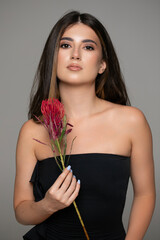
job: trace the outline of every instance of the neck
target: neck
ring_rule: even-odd
[[[86,86],[87,85],[75,86],[66,84],[61,82],[59,85],[59,89],[61,98],[61,102],[64,104],[65,112],[66,115],[68,120],[71,119],[71,123],[76,122],[84,118],[86,118],[90,116],[96,112],[98,103],[100,101],[98,97],[96,96],[95,91],[95,84],[90,85]]]

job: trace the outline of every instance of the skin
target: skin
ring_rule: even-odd
[[[67,29],[62,37],[58,54],[58,58],[57,75],[60,81],[59,88],[62,101],[64,105],[66,114],[69,122],[74,125],[72,132],[67,137],[67,154],[69,153],[72,139],[77,136],[72,150],[72,154],[93,152],[102,153],[112,153],[131,157],[131,179],[133,184],[134,196],[129,222],[126,240],[142,240],[150,222],[153,212],[155,201],[155,194],[154,171],[152,145],[152,138],[150,128],[144,115],[139,109],[127,106],[123,106],[99,99],[95,94],[95,79],[98,73],[100,74],[106,69],[106,64],[102,58],[102,51],[100,42],[97,36],[93,30],[81,22]],[[33,190],[32,185],[29,181],[37,160],[42,160],[53,155],[51,149],[32,140],[33,137],[49,144],[49,139],[48,134],[43,126],[35,124],[32,120],[28,120],[22,127],[18,138],[16,160],[17,164],[16,171],[14,202],[15,213],[18,221],[23,224],[37,224],[43,221],[55,212],[70,205],[75,200],[79,193],[80,187],[76,179],[70,171],[66,169],[57,179],[46,194],[44,199],[38,202],[34,202]],[[73,70],[67,66],[73,63],[81,66],[81,70]],[[85,39],[94,41],[95,42],[87,41]]]

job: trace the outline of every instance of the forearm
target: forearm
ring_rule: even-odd
[[[51,211],[53,212],[49,211],[46,201],[44,200],[46,199],[42,199],[42,200],[37,202],[30,200],[26,200],[22,202],[16,207],[15,211],[15,215],[18,222],[25,225],[35,225],[40,223],[47,219],[52,214],[55,212]]]
[[[139,196],[135,197],[133,203],[129,221],[128,229],[127,234],[125,240],[142,240],[148,227],[151,220],[155,204],[155,194],[151,194],[153,195],[145,196]]]

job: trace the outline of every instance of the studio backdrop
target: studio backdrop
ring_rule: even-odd
[[[103,23],[110,35],[116,50],[127,88],[132,105],[140,109],[145,115],[150,125],[152,131],[154,147],[154,155],[157,191],[157,205],[150,226],[144,239],[147,240],[159,240],[160,238],[160,169],[160,163],[159,159],[160,155],[160,52],[160,0],[82,0],[78,1],[74,0],[34,0],[30,1],[20,0],[1,0],[0,5],[0,96],[0,157],[0,216],[1,220],[0,229],[0,239],[5,240],[21,240],[24,233],[28,231],[32,226],[23,226],[16,222],[13,209],[13,195],[15,171],[15,158],[16,144],[19,131],[22,125],[27,119],[27,115],[29,99],[29,95],[33,80],[42,51],[46,40],[51,29],[58,19],[66,12],[70,10],[78,10],[82,12],[87,12],[94,15]],[[132,186],[130,182],[128,190],[126,204],[123,217],[126,229],[133,195]]]

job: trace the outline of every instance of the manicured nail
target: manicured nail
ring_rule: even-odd
[[[72,169],[70,169],[71,174],[72,173]]]
[[[76,181],[80,184],[80,180]]]
[[[70,164],[67,168],[69,171],[71,168]]]
[[[73,175],[74,178],[77,178],[75,177],[77,176]]]

